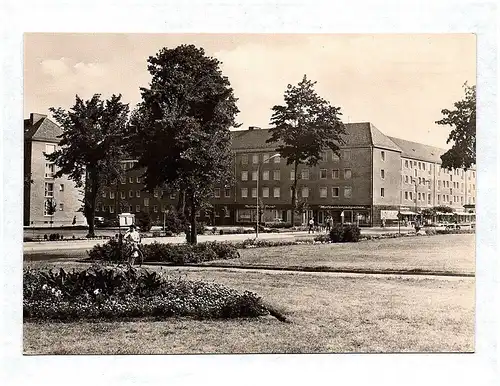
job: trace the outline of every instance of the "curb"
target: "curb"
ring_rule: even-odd
[[[423,276],[461,277],[475,277],[475,273],[464,273],[441,271],[409,270],[379,270],[357,269],[339,269],[323,267],[298,267],[294,266],[284,267],[264,266],[260,265],[248,266],[237,266],[225,264],[194,264],[176,265],[168,263],[158,262],[148,262],[143,264],[143,266],[165,266],[177,268],[182,268],[186,267],[193,268],[218,268],[246,270],[282,271],[287,272],[302,272],[325,273],[338,273],[361,274],[368,274],[379,275],[383,274],[392,275]]]

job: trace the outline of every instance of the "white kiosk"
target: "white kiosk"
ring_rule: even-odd
[[[135,215],[130,213],[122,213],[120,214],[119,215],[119,226],[122,227],[128,227],[131,225],[135,224]]]

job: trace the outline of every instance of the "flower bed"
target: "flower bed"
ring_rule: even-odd
[[[141,246],[144,257],[144,262],[163,262],[178,265],[190,264],[222,259],[224,260],[238,258],[239,254],[235,246],[229,243],[211,242],[200,243],[195,245],[187,244],[165,244],[156,242],[151,244],[145,244]],[[105,244],[94,246],[88,253],[91,260],[96,261],[119,262],[124,260],[124,256],[128,256],[129,252],[129,248],[128,244],[123,244],[120,251],[120,244],[116,239],[112,239]]]
[[[130,317],[155,317],[188,316],[203,319],[249,317],[255,317],[269,314],[269,310],[263,305],[261,298],[254,293],[247,291],[242,293],[220,284],[169,278],[155,271],[100,267],[94,266],[82,271],[66,271],[62,268],[58,271],[49,271],[25,269],[23,273],[23,317],[30,320],[56,320],[67,321],[85,319],[112,319]]]
[[[232,243],[232,247],[233,246],[238,249],[255,248],[269,247],[286,246],[306,244],[312,244],[314,241],[311,239],[305,239],[300,241],[296,240],[265,240],[247,239],[241,242]]]

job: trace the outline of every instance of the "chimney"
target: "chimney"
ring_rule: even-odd
[[[30,121],[31,125],[34,125],[41,120],[47,117],[47,115],[36,113],[30,113]]]
[[[259,127],[253,126],[249,126],[249,130],[251,131],[254,130],[258,130],[261,128]]]

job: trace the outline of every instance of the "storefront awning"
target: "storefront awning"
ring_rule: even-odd
[[[441,216],[452,216],[455,214],[453,213],[448,213],[440,212],[436,212],[436,215]]]
[[[403,215],[416,215],[416,213],[411,211],[400,211],[400,214]]]

